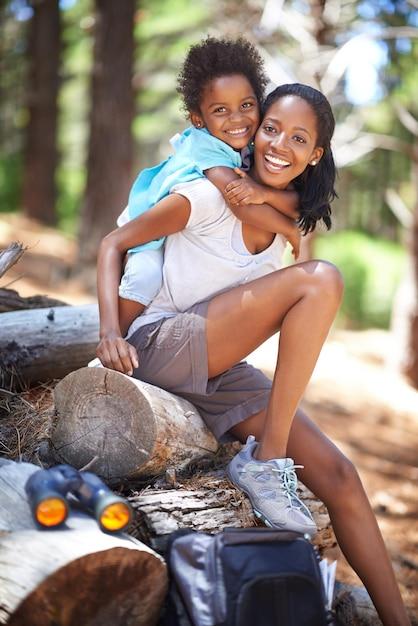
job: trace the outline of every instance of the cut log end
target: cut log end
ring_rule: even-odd
[[[156,624],[166,591],[167,578],[164,563],[148,553],[122,548],[114,548],[109,550],[87,555],[71,562],[48,577],[30,594],[24,600],[8,621],[8,626],[21,626],[26,623],[35,626],[78,626],[82,624],[86,626],[149,626]]]
[[[216,451],[219,446],[194,407],[187,401],[154,386],[105,368],[83,368],[70,374],[57,385],[54,393],[56,418],[51,438],[52,446],[57,459],[79,468],[89,465],[89,469],[108,479],[134,478],[140,476],[154,476],[164,473],[168,466],[183,467],[195,459]]]
[[[65,377],[55,388],[55,403],[58,421],[52,440],[55,454],[60,459],[78,468],[85,466],[96,458],[91,470],[109,479],[129,476],[148,460],[155,444],[156,434],[155,418],[147,398],[142,394],[138,394],[135,384],[124,375],[101,368],[83,368]]]

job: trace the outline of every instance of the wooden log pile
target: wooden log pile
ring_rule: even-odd
[[[148,484],[130,499],[139,516],[132,534],[143,541],[125,535],[111,536],[101,533],[93,519],[78,511],[70,517],[66,528],[58,531],[38,531],[30,515],[23,485],[36,466],[0,461],[0,559],[4,583],[0,590],[0,624],[37,626],[126,625],[156,624],[166,590],[167,576],[164,562],[153,549],[163,550],[168,533],[184,526],[213,533],[227,526],[246,527],[257,524],[248,499],[225,478],[223,468],[228,459],[218,451],[218,444],[201,419],[195,407],[185,400],[152,386],[104,368],[82,368],[93,356],[98,337],[98,307],[58,307],[49,303],[46,308],[2,313],[2,331],[0,344],[0,387],[11,383],[10,371],[20,376],[14,378],[26,384],[54,378],[62,378],[53,392],[55,405],[48,459],[49,463],[66,462],[79,469],[88,467],[114,485]],[[342,626],[374,626],[380,623],[364,589],[344,586],[338,591],[337,610]],[[302,486],[301,497],[313,513],[319,531],[315,541],[322,553],[335,552],[336,542],[325,506]],[[192,474],[181,471],[191,467],[206,468]]]

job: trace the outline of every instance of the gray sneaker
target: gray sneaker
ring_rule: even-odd
[[[227,473],[231,481],[239,488],[246,493],[252,504],[255,515],[268,526],[282,530],[294,531],[313,536],[317,530],[315,523],[309,510],[297,496],[297,479],[295,468],[303,466],[295,466],[292,458],[275,459],[267,461],[258,461],[254,459],[253,453],[257,445],[254,436],[250,435],[241,451],[232,459],[227,468]]]

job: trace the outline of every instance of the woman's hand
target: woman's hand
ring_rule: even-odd
[[[102,336],[96,350],[96,355],[105,367],[121,372],[130,376],[133,374],[133,370],[137,368],[139,364],[138,355],[136,349],[124,339],[117,332],[109,332]]]
[[[254,204],[258,205],[265,203],[265,188],[254,181],[244,172],[238,168],[234,168],[234,172],[242,178],[234,180],[227,185],[224,192],[224,196],[231,205],[245,204],[243,205]]]

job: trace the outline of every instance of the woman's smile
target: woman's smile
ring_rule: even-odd
[[[272,171],[280,171],[285,168],[290,166],[290,162],[287,160],[279,157],[272,154],[266,154],[264,158],[266,162],[266,167]]]

